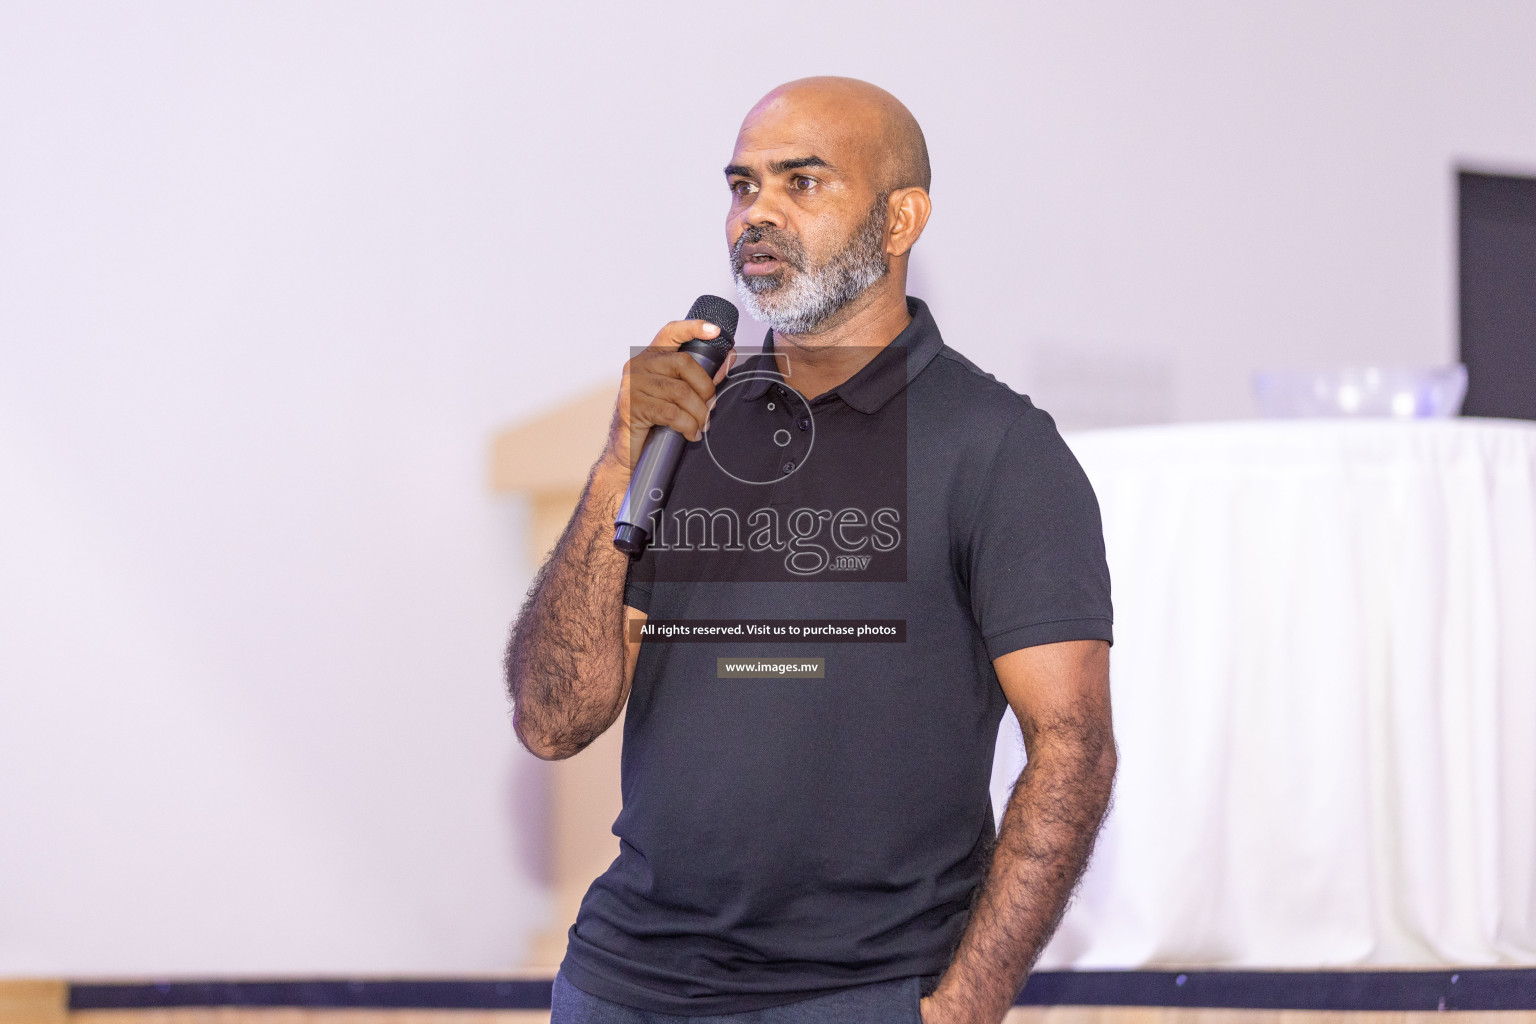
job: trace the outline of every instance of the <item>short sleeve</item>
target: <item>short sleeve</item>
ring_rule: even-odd
[[[1030,406],[1008,426],[992,459],[970,522],[966,560],[972,614],[980,628],[990,659],[1026,647],[1078,639],[1112,640],[1110,585],[1098,502],[1087,476],[1046,413]]]
[[[623,604],[649,615],[650,604],[655,571],[654,555],[649,546],[640,559],[631,559],[626,569],[623,597]]]

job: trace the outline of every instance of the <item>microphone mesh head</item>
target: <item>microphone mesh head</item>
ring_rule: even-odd
[[[685,319],[700,319],[716,324],[720,329],[721,335],[707,343],[728,350],[734,346],[734,332],[738,323],[739,314],[735,305],[728,300],[718,296],[706,294],[695,300]]]

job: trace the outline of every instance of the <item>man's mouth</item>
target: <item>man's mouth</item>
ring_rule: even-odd
[[[777,272],[781,265],[787,264],[769,244],[762,242],[755,242],[742,247],[739,256],[739,270],[745,276],[764,276]]]

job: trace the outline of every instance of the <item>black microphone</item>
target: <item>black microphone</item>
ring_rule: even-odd
[[[615,521],[614,546],[634,558],[640,557],[649,543],[653,515],[665,505],[687,439],[671,427],[655,425],[649,431],[641,454],[633,471],[624,501]],[[714,324],[721,330],[713,340],[692,339],[682,344],[678,350],[690,354],[712,379],[734,346],[734,336],[739,314],[733,302],[707,293],[696,300],[684,319],[701,319]]]

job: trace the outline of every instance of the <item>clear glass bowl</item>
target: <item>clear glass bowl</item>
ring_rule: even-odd
[[[1261,414],[1268,418],[1333,417],[1371,417],[1416,418],[1450,417],[1458,414],[1467,388],[1466,367],[1461,364],[1434,368],[1350,367],[1311,371],[1260,371],[1254,375],[1254,388]]]

